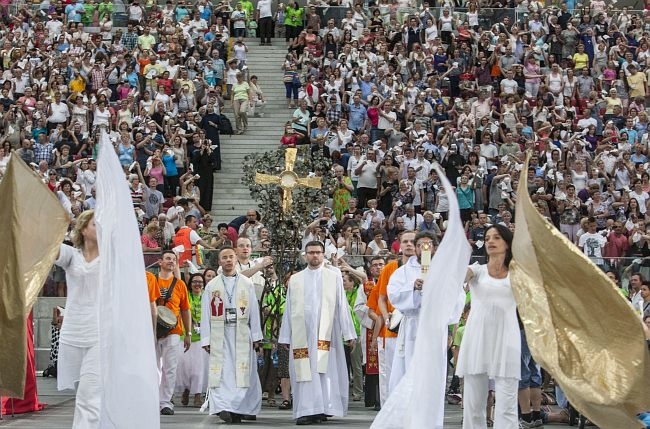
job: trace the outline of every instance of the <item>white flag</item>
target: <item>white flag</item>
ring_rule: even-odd
[[[100,370],[103,390],[101,404],[101,428],[130,429],[158,429],[160,425],[158,380],[151,315],[142,249],[133,205],[123,170],[107,133],[102,130],[100,140],[100,148],[96,186],[97,202],[95,217],[97,228],[99,251],[101,257],[99,306]]]
[[[471,247],[467,241],[459,211],[457,198],[449,198],[449,221],[445,235],[432,260],[423,287],[423,293],[414,352],[410,365],[405,375],[389,397],[372,424],[371,429],[386,429],[403,428],[407,429],[442,428],[446,382],[446,357],[448,325],[457,322],[462,312],[464,301],[463,285],[471,255]],[[444,172],[436,164],[435,167],[447,195],[456,195]]]

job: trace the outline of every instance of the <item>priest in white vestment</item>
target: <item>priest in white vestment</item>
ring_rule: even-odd
[[[422,297],[422,288],[424,275],[421,263],[422,251],[423,246],[428,246],[430,252],[429,257],[434,253],[438,243],[437,239],[431,234],[427,232],[421,232],[416,235],[415,242],[415,255],[410,257],[407,262],[396,270],[390,278],[387,287],[388,298],[393,306],[404,315],[399,327],[396,349],[391,370],[391,374],[389,390],[392,392],[402,379],[410,363],[414,348]]]
[[[263,339],[260,323],[259,308],[253,283],[249,278],[237,273],[235,266],[237,258],[233,248],[222,248],[219,255],[219,262],[223,272],[206,285],[202,300],[201,346],[209,353],[208,395],[202,411],[209,407],[209,414],[218,414],[221,419],[229,423],[238,423],[242,420],[254,420],[261,408],[262,391],[257,371],[257,362],[253,344]]]
[[[309,425],[326,420],[327,416],[343,416],[347,415],[349,383],[343,345],[344,339],[350,343],[357,338],[348,306],[339,269],[324,267],[324,246],[321,242],[313,241],[304,246],[308,265],[305,270],[295,274],[289,280],[286,302],[278,342],[284,346],[289,345],[289,365],[293,402],[293,415],[298,425]]]

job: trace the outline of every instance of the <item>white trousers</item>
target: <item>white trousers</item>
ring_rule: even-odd
[[[487,429],[486,412],[489,380],[487,374],[479,374],[477,375],[464,375],[464,381],[463,402],[464,406],[463,413],[463,429]],[[518,429],[518,378],[495,377],[495,413],[494,428],[499,429]]]
[[[86,429],[99,428],[100,411],[101,403],[101,386],[99,372],[99,346],[97,345],[87,348],[72,347],[68,346],[69,351],[80,354],[81,364],[77,389],[74,415],[72,429]]]
[[[251,107],[251,114],[254,115],[263,115],[266,103],[265,101],[257,100],[256,100]]]
[[[173,409],[173,405],[171,401],[174,393],[178,362],[180,353],[180,336],[175,333],[164,338],[158,339],[156,345],[156,354],[160,379],[159,390],[159,406],[160,410],[166,407]]]
[[[390,376],[394,358],[397,340],[395,337],[383,338],[379,337],[378,342],[379,377],[380,403],[383,406],[389,395]]]

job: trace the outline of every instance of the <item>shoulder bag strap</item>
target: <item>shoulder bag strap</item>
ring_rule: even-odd
[[[174,289],[177,282],[177,278],[175,277],[174,276],[171,284],[165,295],[162,299],[163,299],[163,306],[166,306],[168,302],[171,298]],[[157,286],[160,290],[159,283],[159,275],[156,275]]]

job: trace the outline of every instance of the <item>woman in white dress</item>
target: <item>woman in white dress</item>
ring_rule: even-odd
[[[201,301],[205,280],[202,274],[191,274],[189,281],[190,289],[188,296],[190,302],[190,306],[192,329],[192,336],[191,340],[194,344],[187,353],[181,352],[178,364],[176,383],[176,390],[182,392],[181,404],[185,406],[189,405],[190,394],[194,396],[193,403],[193,407],[200,407],[203,403],[203,393],[207,390],[208,360],[209,356],[198,343],[200,339],[201,313]],[[181,342],[181,347],[184,347]]]
[[[463,429],[486,428],[486,410],[489,380],[495,380],[496,402],[494,427],[501,429],[518,429],[518,382],[521,370],[521,343],[516,311],[516,304],[510,283],[509,272],[509,264],[512,258],[511,248],[512,234],[508,228],[501,225],[492,225],[485,232],[485,245],[487,253],[487,265],[475,264],[469,267],[466,280],[469,284],[472,303],[472,310],[466,325],[458,359],[457,375],[464,378],[464,392]]]
[[[62,244],[55,264],[66,271],[67,290],[66,315],[60,332],[57,385],[59,390],[70,389],[77,389],[76,403],[72,428],[77,429],[99,428],[101,389],[99,375],[98,312],[99,256],[94,216],[94,211],[82,212],[77,221],[71,237],[75,247]]]

